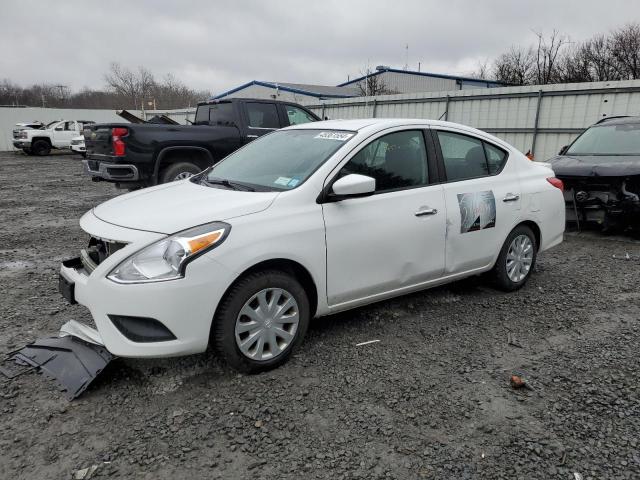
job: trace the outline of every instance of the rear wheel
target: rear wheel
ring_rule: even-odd
[[[246,373],[256,373],[277,367],[286,362],[295,348],[301,343],[308,327],[310,316],[309,302],[305,290],[293,276],[277,270],[270,270],[249,274],[234,284],[221,303],[214,319],[212,334],[212,342],[218,354],[222,356],[231,367]]]
[[[32,145],[31,149],[33,154],[39,156],[45,156],[50,154],[51,149],[51,145],[45,140],[36,140]]]
[[[537,254],[537,242],[532,230],[527,225],[518,225],[509,235],[505,241],[493,270],[493,275],[496,283],[499,288],[505,291],[513,291],[522,287],[527,281],[535,265]]]
[[[200,172],[202,169],[196,165],[190,162],[179,162],[177,163],[170,164],[163,169],[160,176],[160,183],[167,183],[188,178]]]

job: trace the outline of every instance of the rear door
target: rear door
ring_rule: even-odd
[[[283,121],[280,117],[276,103],[266,102],[244,102],[247,131],[247,142],[285,126]]]
[[[443,183],[447,214],[447,233],[445,270],[447,275],[465,272],[485,267],[491,263],[499,251],[508,234],[517,223],[520,216],[521,200],[521,190],[519,177],[515,164],[509,164],[507,151],[481,138],[470,135],[466,132],[450,128],[434,128],[432,132],[437,152]]]

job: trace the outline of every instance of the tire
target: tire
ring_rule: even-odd
[[[33,154],[39,156],[45,156],[50,154],[51,150],[51,145],[45,140],[36,140],[32,145],[31,149]]]
[[[492,272],[496,286],[500,289],[507,292],[517,290],[525,285],[533,270],[536,262],[538,245],[533,231],[527,225],[519,225],[511,231],[504,243]],[[523,247],[528,247],[526,251],[519,252],[519,245]],[[518,264],[518,257],[523,260]],[[513,265],[513,270],[507,265]],[[516,255],[514,260],[511,255]],[[522,278],[517,278],[523,274]],[[525,267],[528,262],[528,268]]]
[[[230,289],[220,303],[213,322],[210,342],[218,355],[224,359],[228,365],[241,372],[254,374],[272,369],[285,363],[304,338],[309,324],[310,310],[307,294],[299,282],[290,274],[276,270],[267,270],[247,275],[238,280]],[[265,292],[265,305],[286,308],[291,298],[296,302],[280,315],[273,315],[273,323],[259,320],[260,323],[241,313],[263,305],[255,297]],[[260,349],[260,339],[252,341],[248,338],[258,331],[265,332],[262,342],[263,349]],[[259,330],[251,330],[238,333],[236,329],[249,324],[245,322],[252,322]],[[286,320],[294,318],[297,311],[297,328],[292,328],[293,324],[286,324]],[[243,353],[239,344],[243,341],[247,342],[248,353]],[[278,332],[286,333],[292,337],[286,341]],[[270,334],[277,345],[273,348],[268,338]],[[254,357],[248,356],[253,348],[256,352]],[[269,291],[276,292],[269,296]]]
[[[23,152],[27,155],[32,155],[32,152],[30,148],[22,148]]]
[[[202,169],[193,163],[187,162],[180,162],[176,163],[170,164],[162,170],[160,177],[160,183],[167,183],[173,181],[180,180],[199,173]]]

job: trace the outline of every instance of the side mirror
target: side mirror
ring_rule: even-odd
[[[336,196],[341,197],[362,196],[374,193],[376,185],[376,182],[374,178],[368,176],[357,174],[349,174],[336,181],[332,186],[331,193]]]
[[[569,145],[566,145],[562,147],[559,152],[559,155],[564,155],[567,151],[569,147]]]

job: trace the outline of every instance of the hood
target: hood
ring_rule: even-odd
[[[640,155],[623,156],[619,155],[610,156],[604,155],[564,155],[551,158],[549,162],[557,176],[625,176],[640,175]]]
[[[280,192],[254,192],[238,191],[199,185],[186,180],[139,190],[119,196],[95,207],[93,211],[94,215],[105,222],[128,228],[167,234],[172,234],[191,227],[214,221],[221,221],[258,212],[268,208]]]

